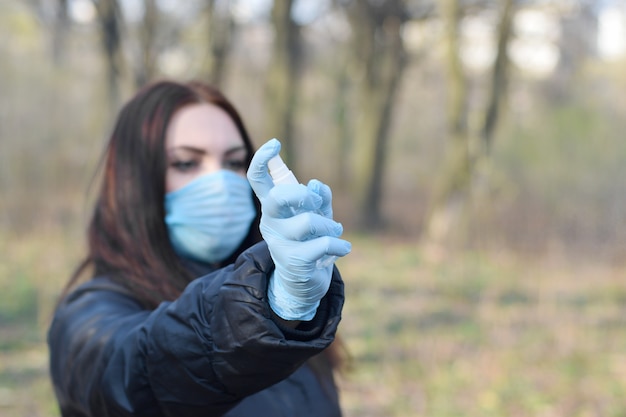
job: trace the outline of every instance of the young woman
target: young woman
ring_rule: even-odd
[[[62,416],[337,416],[341,415],[333,375],[335,335],[343,306],[343,283],[336,267],[317,267],[317,261],[328,256],[343,256],[350,252],[350,244],[340,238],[342,226],[332,220],[331,195],[329,187],[314,179],[307,185],[273,185],[266,163],[281,150],[279,141],[271,140],[255,152],[238,112],[220,92],[204,84],[163,81],[145,87],[122,108],[105,154],[101,188],[88,231],[88,253],[72,278],[58,306],[48,336],[51,375]],[[88,273],[88,281],[79,284],[80,278]]]

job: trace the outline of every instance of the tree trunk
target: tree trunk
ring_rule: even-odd
[[[278,137],[283,145],[282,152],[286,163],[294,169],[297,165],[293,134],[295,113],[300,89],[299,75],[301,40],[300,27],[291,19],[291,11],[294,0],[275,0],[272,10],[272,20],[274,31],[274,38],[272,56],[267,77],[266,105],[267,133],[268,137]]]
[[[373,5],[365,0],[360,0],[353,6],[350,12],[352,27],[354,31],[355,68],[363,68],[358,104],[358,117],[355,121],[355,139],[352,149],[352,179],[354,196],[358,209],[358,220],[360,228],[373,230],[383,226],[381,208],[383,181],[390,130],[397,91],[407,62],[401,31],[406,18],[404,3],[399,0],[386,2],[378,6]]]
[[[491,85],[483,123],[478,135],[472,133],[468,127],[467,84],[459,53],[459,29],[460,9],[459,0],[439,0],[446,28],[448,88],[448,128],[449,142],[444,168],[440,176],[440,180],[434,192],[432,208],[427,223],[425,234],[426,244],[442,245],[461,233],[467,217],[469,204],[473,195],[472,188],[479,178],[482,184],[486,182],[486,167],[493,142],[493,137],[499,118],[502,98],[506,89],[508,64],[507,49],[511,35],[513,15],[513,0],[506,0],[502,6],[499,24],[497,50],[492,72]],[[472,146],[476,141],[478,146]]]
[[[335,137],[334,141],[336,145],[335,150],[334,165],[337,169],[333,174],[337,179],[336,184],[339,190],[347,190],[349,182],[348,178],[350,174],[349,166],[344,162],[350,160],[350,139],[352,135],[351,126],[349,122],[349,110],[350,106],[349,99],[351,87],[349,72],[345,61],[342,60],[335,70],[334,76],[335,88],[335,94],[331,102],[334,108],[333,113],[334,117]]]
[[[444,40],[446,48],[447,88],[448,142],[445,160],[434,193],[432,206],[425,233],[426,240],[431,243],[440,244],[448,238],[453,229],[459,225],[459,220],[464,211],[468,196],[471,173],[471,163],[469,149],[469,136],[467,122],[467,84],[460,56],[460,45],[459,23],[461,13],[459,0],[440,0],[439,4],[444,25]]]
[[[151,81],[156,76],[156,64],[158,52],[156,42],[159,25],[159,10],[155,0],[144,0],[144,14],[139,31],[140,58],[135,73],[135,87],[138,88]]]
[[[209,44],[211,57],[209,65],[208,75],[208,79],[211,84],[219,87],[223,85],[232,46],[235,29],[235,24],[232,15],[228,9],[219,7],[214,0],[208,0]]]
[[[117,0],[93,0],[95,6],[101,31],[101,37],[104,56],[107,68],[107,72],[110,114],[114,114],[116,112],[120,102],[120,83],[124,67],[124,61],[122,52],[121,37],[121,14]]]
[[[387,87],[382,93],[379,118],[374,140],[374,156],[371,181],[366,191],[363,209],[363,217],[367,223],[376,228],[382,225],[381,203],[383,199],[383,180],[387,157],[388,145],[393,113],[399,85],[406,65],[406,58],[401,36],[400,21],[394,21],[397,26],[391,29],[391,46],[388,51],[392,65],[388,71],[386,83]]]
[[[499,118],[502,98],[506,95],[508,79],[508,71],[509,63],[507,50],[512,33],[512,27],[514,12],[514,7],[513,0],[504,0],[499,26],[497,49],[491,80],[491,86],[486,114],[481,134],[483,154],[489,155],[492,147],[494,133]]]

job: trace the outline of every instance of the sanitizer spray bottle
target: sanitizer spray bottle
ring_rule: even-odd
[[[270,175],[275,185],[282,184],[299,184],[299,182],[291,170],[286,165],[280,156],[281,155],[277,155],[268,161],[268,167]],[[336,256],[327,255],[317,260],[316,267],[321,269],[331,265],[336,261]]]

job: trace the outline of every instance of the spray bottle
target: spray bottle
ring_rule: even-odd
[[[268,161],[268,167],[270,175],[275,185],[282,184],[299,184],[299,182],[291,170],[286,165],[280,156],[281,155],[277,155]],[[325,255],[317,261],[316,266],[319,269],[327,267],[333,264],[336,260],[336,256]]]

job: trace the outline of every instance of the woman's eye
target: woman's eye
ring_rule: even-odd
[[[180,161],[175,161],[171,163],[171,167],[181,172],[188,172],[198,167],[198,162],[194,160],[178,160]]]
[[[241,160],[229,160],[224,162],[224,168],[227,169],[235,171],[242,171],[246,169],[246,165],[245,161]]]

